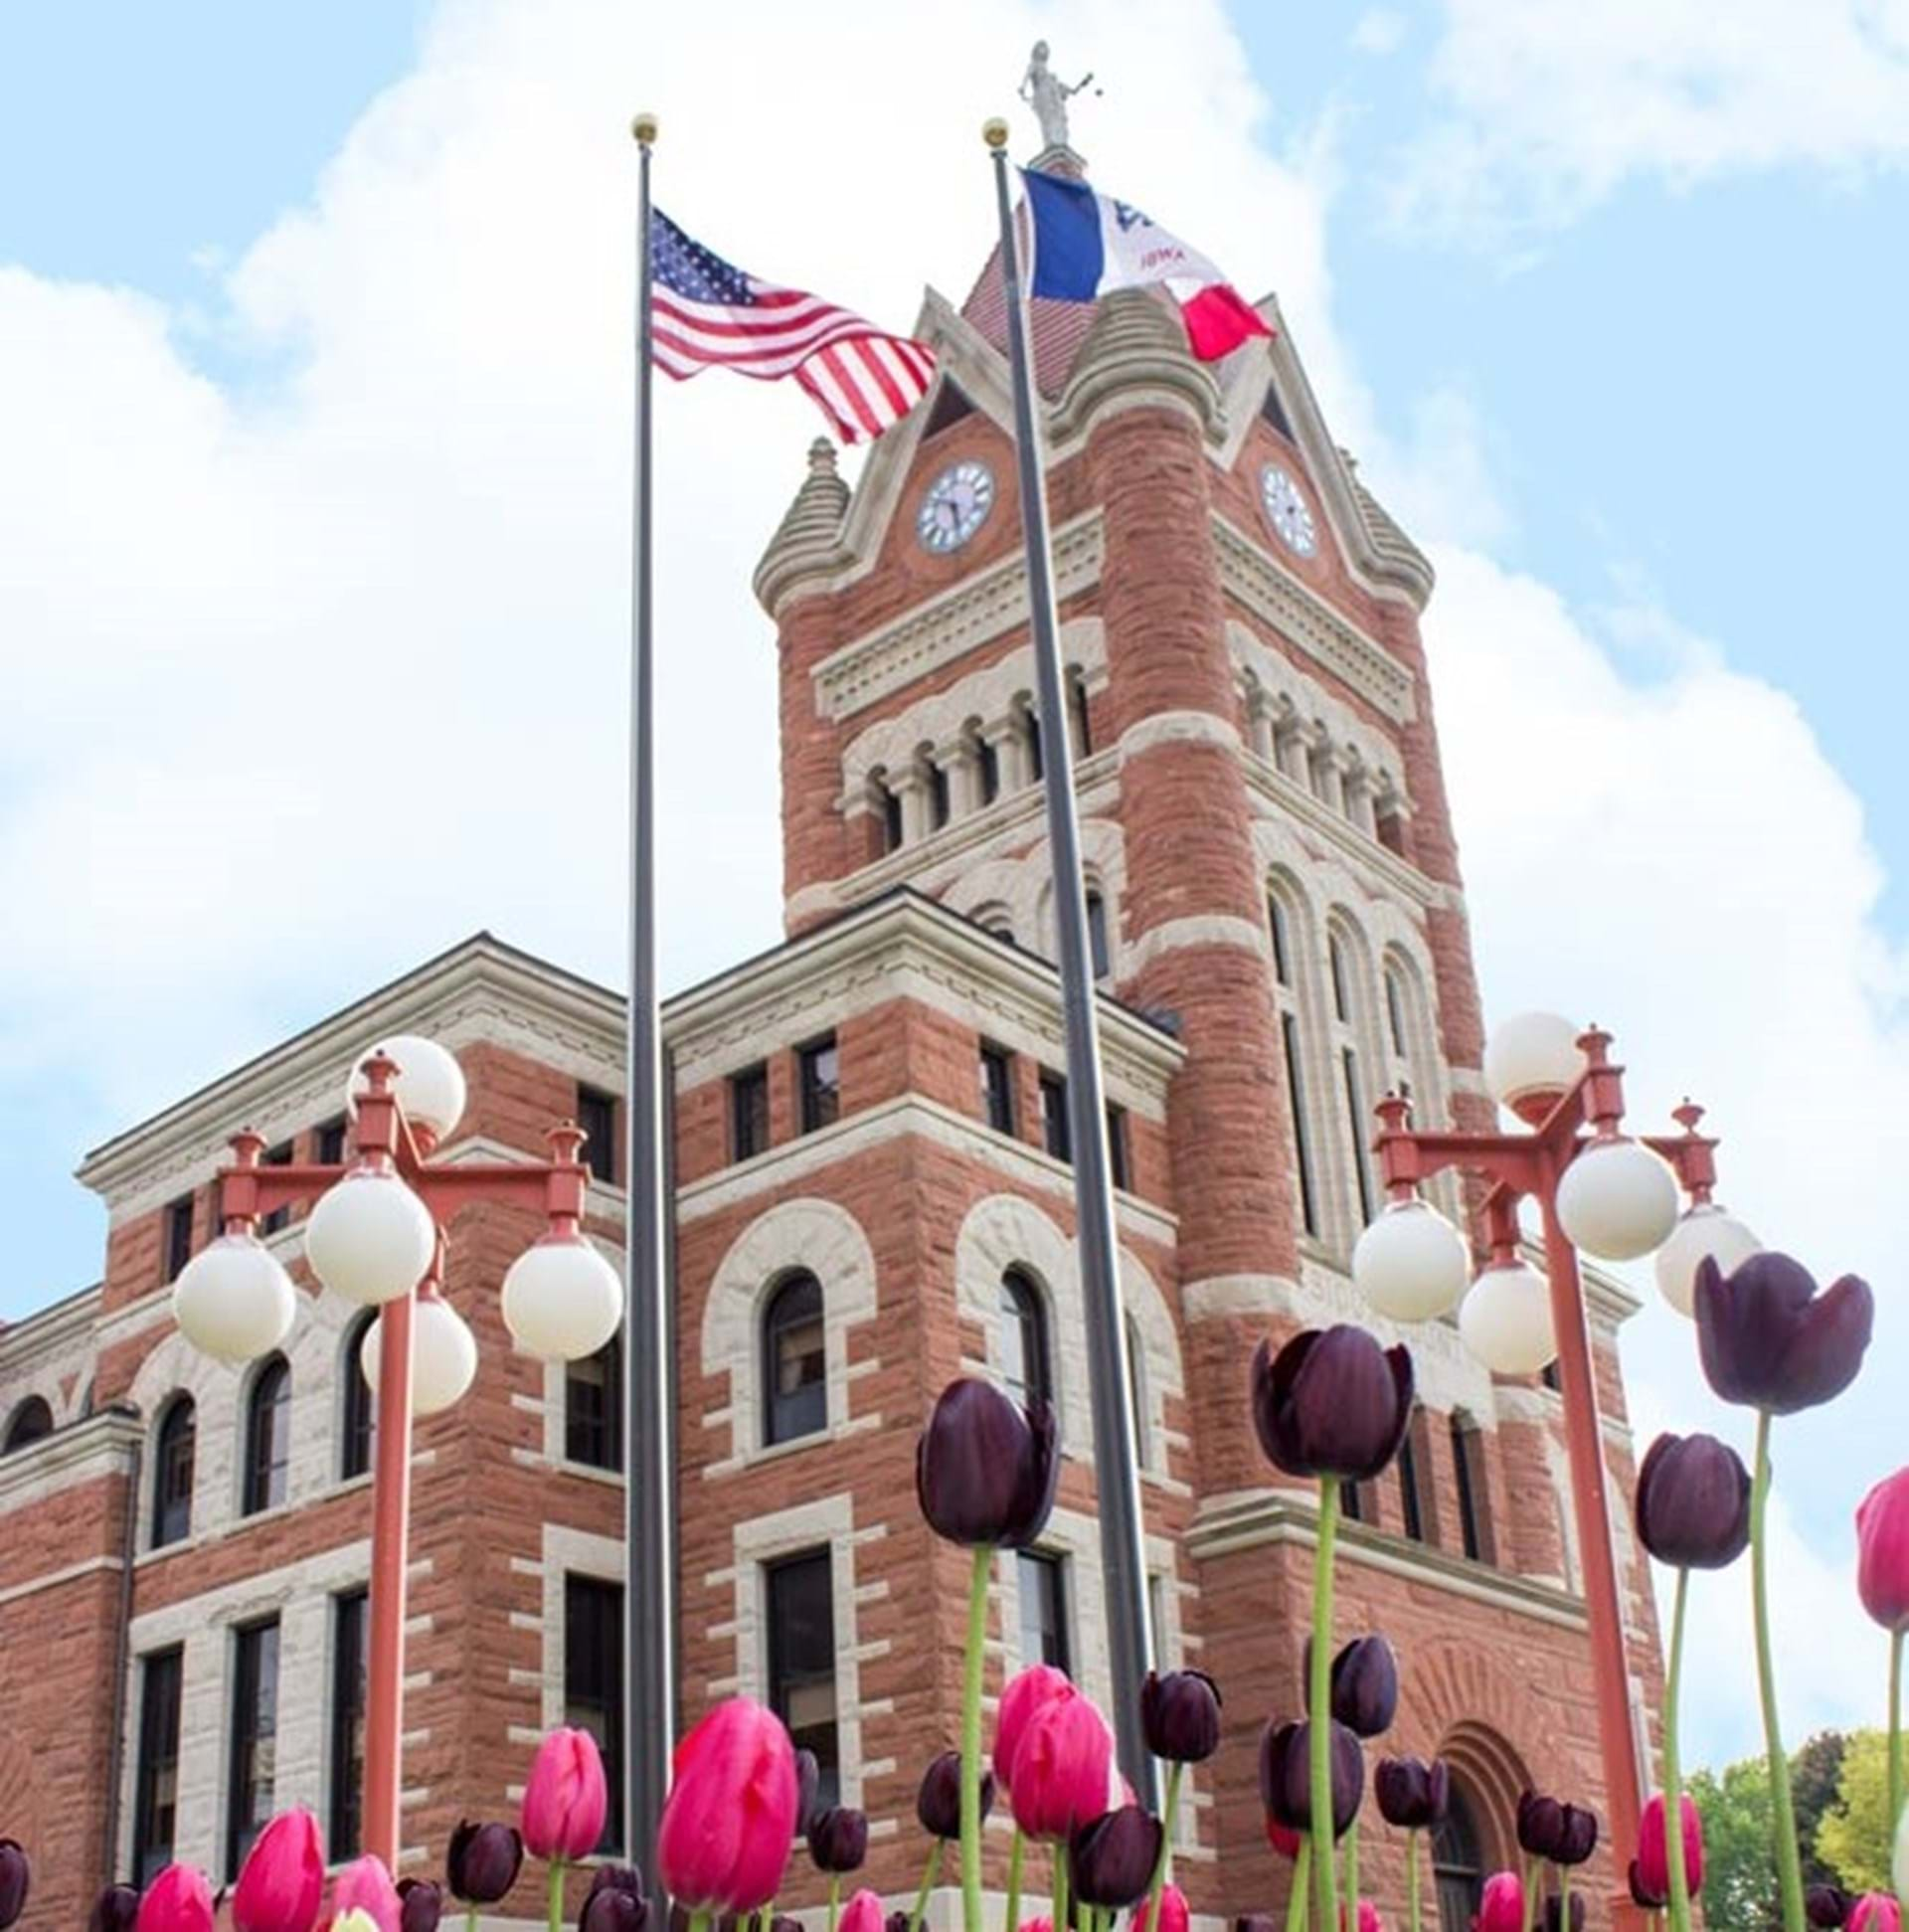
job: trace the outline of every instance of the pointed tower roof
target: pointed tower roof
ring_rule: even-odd
[[[808,448],[807,473],[758,565],[753,581],[755,592],[765,608],[774,611],[783,588],[793,578],[813,569],[825,569],[837,559],[843,522],[850,500],[850,488],[837,472],[835,444],[826,438],[816,438]]]

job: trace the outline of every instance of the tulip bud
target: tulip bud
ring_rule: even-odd
[[[1163,1842],[1162,1823],[1135,1804],[1108,1812],[1076,1829],[1069,1842],[1069,1859],[1074,1895],[1087,1905],[1118,1908],[1132,1906],[1147,1892]]]
[[[799,1795],[793,1748],[780,1718],[748,1698],[733,1698],[710,1710],[677,1746],[673,1780],[658,1829],[656,1854],[660,1890],[693,1912],[756,1912],[777,1893],[795,1827]]]
[[[837,1874],[858,1870],[867,1856],[868,1822],[865,1814],[858,1809],[838,1806],[818,1811],[809,1822],[806,1835],[810,1857],[819,1871]]]
[[[1523,1883],[1517,1873],[1509,1870],[1496,1873],[1486,1880],[1482,1888],[1480,1907],[1473,1922],[1473,1932],[1523,1932],[1525,1903]]]
[[[917,1467],[918,1499],[923,1513],[936,1532],[951,1542],[970,1546],[1023,1547],[1038,1539],[1052,1510],[1060,1471],[1054,1412],[1045,1401],[1033,1401],[1024,1412],[990,1383],[961,1377],[945,1388],[919,1441]]]
[[[1566,1932],[1563,1903],[1560,1897],[1555,1894],[1547,1898],[1545,1903],[1544,1922],[1545,1932]],[[1572,1892],[1569,1903],[1569,1932],[1583,1932],[1586,1910],[1583,1892]]]
[[[913,1914],[909,1910],[898,1908],[889,1913],[884,1923],[884,1932],[911,1932]]]
[[[1112,1731],[1092,1700],[1078,1693],[1043,1704],[1031,1720],[1016,1751],[1010,1799],[1016,1823],[1027,1838],[1065,1843],[1083,1822],[1094,1819],[1121,1802]]]
[[[953,1842],[960,1838],[960,1752],[948,1750],[931,1761],[924,1774],[917,1798],[917,1819],[930,1837]],[[991,1812],[995,1788],[994,1773],[984,1768],[980,1780],[980,1817],[984,1821]]]
[[[1637,1870],[1645,1887],[1667,1900],[1670,1889],[1666,1838],[1666,1809],[1662,1794],[1655,1794],[1646,1806],[1641,1821]],[[1703,1846],[1701,1821],[1696,1805],[1688,1793],[1680,1796],[1684,1874],[1688,1895],[1694,1899],[1701,1891],[1703,1875]]]
[[[529,1772],[522,1807],[522,1833],[525,1845],[533,1855],[546,1860],[574,1860],[593,1854],[603,1840],[607,1807],[607,1782],[597,1741],[587,1730],[561,1726],[542,1739]]]
[[[0,1838],[0,1929],[14,1926],[24,1910],[31,1883],[31,1866],[26,1852],[16,1840]]]
[[[640,1932],[648,1919],[648,1904],[643,1895],[640,1872],[633,1864],[607,1863],[598,1868],[578,1921],[578,1932]]]
[[[1845,1927],[1853,1901],[1842,1888],[1828,1883],[1809,1885],[1805,1895],[1806,1913],[1811,1926],[1825,1929]]]
[[[1897,1899],[1888,1893],[1869,1892],[1857,1899],[1851,1909],[1847,1922],[1848,1932],[1902,1932],[1901,1910]]]
[[[1375,1904],[1368,1898],[1361,1898],[1358,1903],[1357,1920],[1357,1932],[1384,1932],[1383,1920]],[[1348,1922],[1348,1908],[1343,1902],[1340,1907],[1340,1925],[1343,1931]]]
[[[210,1886],[204,1873],[195,1867],[174,1862],[161,1870],[143,1893],[136,1922],[136,1932],[214,1932],[214,1906]]]
[[[1584,1808],[1565,1803],[1561,1808],[1558,1844],[1552,1854],[1555,1863],[1566,1866],[1577,1866],[1587,1861],[1594,1852],[1598,1838],[1598,1822],[1595,1814]]]
[[[1855,1378],[1870,1339],[1873,1322],[1873,1295],[1865,1282],[1847,1275],[1820,1294],[1810,1273],[1789,1256],[1765,1251],[1745,1260],[1726,1280],[1714,1259],[1706,1258],[1697,1269],[1694,1302],[1701,1364],[1713,1390],[1725,1401],[1743,1404],[1770,1415],[1787,1415],[1833,1400]]]
[[[842,1910],[839,1921],[838,1932],[884,1932],[884,1917],[880,1896],[870,1889],[862,1888],[857,1890]]]
[[[1269,1343],[1262,1342],[1253,1360],[1252,1387],[1255,1425],[1264,1453],[1284,1473],[1302,1478],[1329,1477],[1361,1481],[1375,1479],[1396,1456],[1409,1424],[1413,1404],[1414,1376],[1410,1355],[1403,1345],[1384,1350],[1370,1334],[1348,1323],[1326,1329],[1301,1331],[1274,1355]]]
[[[1547,1860],[1553,1859],[1561,1836],[1562,1807],[1559,1801],[1527,1790],[1519,1798],[1516,1810],[1516,1835],[1521,1849],[1531,1856]]]
[[[462,1821],[451,1833],[446,1855],[446,1874],[451,1895],[467,1904],[486,1904],[501,1901],[516,1883],[523,1857],[523,1841],[515,1828],[496,1823],[478,1824]]]
[[[1162,1888],[1158,1932],[1190,1932],[1190,1912],[1185,1895],[1177,1884],[1169,1881]],[[1148,1932],[1150,1916],[1150,1897],[1137,1904],[1131,1919],[1131,1932]]]
[[[1344,1646],[1332,1662],[1330,1676],[1331,1715],[1360,1737],[1377,1737],[1391,1726],[1400,1696],[1396,1661],[1389,1643],[1380,1635],[1356,1639]],[[1310,1671],[1308,1642],[1305,1680],[1309,1687]]]
[[[400,1932],[436,1932],[443,1912],[443,1891],[434,1881],[414,1878],[400,1880],[397,1887],[400,1903]]]
[[[1374,1793],[1381,1814],[1390,1825],[1403,1830],[1435,1829],[1444,1822],[1450,1810],[1450,1769],[1442,1759],[1428,1763],[1416,1757],[1382,1759],[1374,1773]]]
[[[268,1821],[247,1854],[232,1899],[232,1919],[237,1932],[310,1932],[323,1894],[325,1862],[317,1822],[310,1812],[298,1807]]]
[[[1857,1587],[1866,1612],[1883,1628],[1899,1635],[1909,1631],[1909,1467],[1873,1487],[1858,1508],[1856,1519],[1859,1557]]]
[[[381,1858],[369,1853],[343,1866],[334,1878],[331,1895],[331,1912],[335,1927],[351,1911],[363,1912],[378,1932],[400,1932],[401,1906],[397,1891]]]
[[[1142,1727],[1149,1750],[1157,1757],[1170,1762],[1195,1763],[1209,1759],[1218,1748],[1221,1724],[1219,1691],[1211,1676],[1199,1669],[1184,1669],[1166,1673],[1149,1672],[1141,1691]]]
[[[1021,1739],[1037,1713],[1050,1701],[1080,1694],[1066,1673],[1048,1665],[1035,1665],[1021,1670],[1005,1686],[997,1710],[993,1765],[996,1780],[1003,1793],[1012,1793],[1011,1767]]]
[[[1711,1436],[1696,1433],[1684,1439],[1665,1433],[1654,1440],[1638,1473],[1635,1515],[1640,1539],[1655,1559],[1673,1568],[1721,1569],[1736,1560],[1748,1543],[1751,1477],[1734,1450]]]
[[[1299,1833],[1311,1830],[1309,1721],[1268,1725],[1262,1739],[1260,1774],[1264,1809],[1280,1825]],[[1333,1838],[1342,1838],[1356,1818],[1363,1795],[1364,1759],[1357,1735],[1334,1720],[1330,1732],[1330,1753]]]
[[[103,1889],[95,1901],[88,1922],[88,1932],[134,1932],[140,1905],[139,1893],[130,1885],[116,1884]]]
[[[817,1810],[820,1781],[819,1759],[811,1749],[801,1748],[794,1752],[794,1761],[798,1786],[797,1829],[805,1834],[809,1822]]]
[[[1668,1902],[1668,1891],[1659,1893],[1652,1890],[1643,1876],[1640,1860],[1634,1858],[1630,1863],[1628,1874],[1629,1888],[1633,1902],[1643,1910],[1652,1912],[1664,1910]]]

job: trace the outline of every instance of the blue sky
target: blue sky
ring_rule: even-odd
[[[1107,88],[1076,120],[1097,176],[1225,262],[1251,294],[1275,286],[1335,431],[1441,568],[1428,635],[1489,1011],[1553,1002],[1618,1027],[1640,1114],[1659,1119],[1687,1086],[1718,1106],[1734,1203],[1824,1272],[1899,1270],[1909,1224],[1883,1169],[1892,1085],[1909,1072],[1909,794],[1898,751],[1909,638],[1892,583],[1909,396],[1901,377],[1909,39],[1864,0],[1749,0],[1726,44],[1705,0],[1616,0],[1596,14],[1543,0],[1446,0],[1402,8],[1148,6],[1137,0],[976,0],[952,41],[944,9],[814,0],[866,64],[846,89],[817,34],[763,0],[710,20],[637,21],[626,0],[378,0],[144,8],[78,1],[14,20],[0,96],[0,892],[16,918],[0,957],[1,1318],[92,1279],[102,1224],[69,1173],[83,1149],[480,925],[606,978],[619,975],[620,898],[615,708],[591,701],[621,651],[630,108],[661,107],[663,205],[747,265],[905,320],[927,281],[960,297],[988,239],[973,128],[1010,98],[1034,31]],[[773,683],[747,573],[796,481],[812,424],[799,398],[712,380],[662,398],[665,744],[664,973],[680,984],[761,947],[777,922]],[[1888,1302],[1866,1399],[1795,1426],[1791,1612],[1801,1633],[1841,1612],[1853,1498],[1902,1449],[1891,1405],[1909,1338]],[[1646,1425],[1705,1418],[1685,1328],[1649,1308],[1626,1344]],[[1798,1726],[1866,1709],[1861,1637],[1798,1668]],[[1697,1722],[1718,1751],[1750,1742],[1744,1702],[1718,1674]]]

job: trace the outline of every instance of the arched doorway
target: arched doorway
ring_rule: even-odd
[[[1445,1822],[1432,1834],[1431,1852],[1441,1932],[1469,1932],[1475,1915],[1480,1909],[1485,1871],[1483,1844],[1473,1801],[1461,1776],[1453,1777],[1450,1809]]]

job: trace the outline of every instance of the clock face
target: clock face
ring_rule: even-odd
[[[981,461],[965,460],[951,465],[935,478],[923,497],[917,518],[918,538],[926,550],[937,555],[950,554],[969,541],[987,519],[995,498],[995,485],[990,471]]]
[[[1276,464],[1268,464],[1261,474],[1261,493],[1264,512],[1277,534],[1294,553],[1302,557],[1311,557],[1316,551],[1316,530],[1312,514],[1297,483],[1285,469]]]

